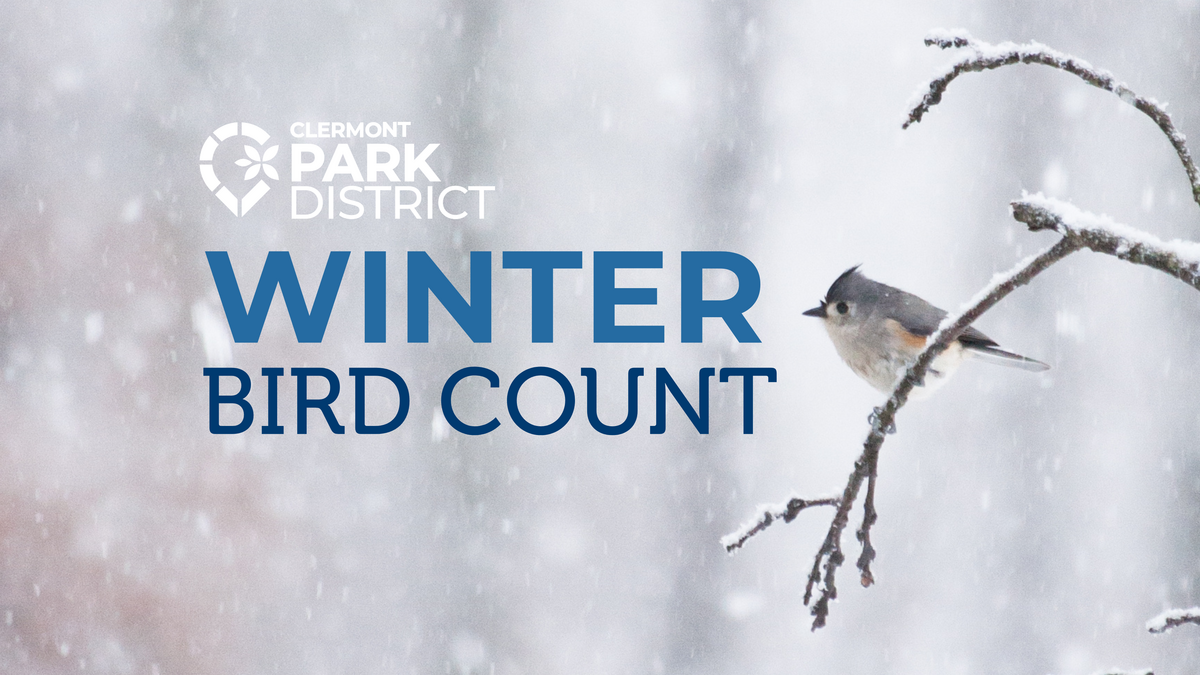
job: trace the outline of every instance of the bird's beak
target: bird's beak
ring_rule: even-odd
[[[819,318],[827,318],[827,315],[824,302],[821,305],[803,312],[802,315]]]

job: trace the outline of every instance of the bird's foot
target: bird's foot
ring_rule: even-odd
[[[875,407],[867,420],[872,427],[878,426],[880,417],[883,413],[883,407]],[[892,434],[896,433],[896,428],[895,421],[893,420],[882,430],[886,434]]]

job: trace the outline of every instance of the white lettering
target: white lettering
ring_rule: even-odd
[[[367,144],[367,181],[372,182],[379,180],[379,173],[384,173],[391,182],[400,182],[399,178],[395,171],[400,162],[400,152],[395,146],[388,144]],[[379,160],[380,154],[387,155],[387,160],[381,163]]]
[[[323,182],[330,182],[337,175],[348,175],[356,182],[363,182],[362,174],[354,158],[349,145],[344,143],[338,144],[322,179]]]
[[[401,210],[409,210],[416,219],[423,219],[417,209],[421,202],[422,197],[418,188],[407,186],[396,186],[394,189],[394,217],[399,218]],[[409,192],[414,195],[414,201],[410,204],[401,204],[400,199],[401,191]]]
[[[364,188],[375,193],[375,219],[381,219],[381,192],[386,191],[391,189],[390,186],[368,186]]]
[[[438,206],[439,210],[443,216],[452,219],[459,219],[464,218],[467,214],[465,211],[453,214],[446,210],[444,202],[447,194],[451,192],[459,192],[466,194],[468,190],[460,186],[449,186],[440,193],[438,200]]]
[[[485,219],[485,193],[489,191],[494,191],[496,186],[469,186],[467,190],[479,192],[479,219]]]
[[[364,213],[364,208],[361,203],[347,196],[347,192],[356,191],[360,194],[362,193],[362,188],[357,186],[347,186],[342,188],[339,194],[342,202],[357,207],[357,213],[352,215],[339,211],[338,216],[347,219],[359,219]]]
[[[291,181],[296,182],[302,181],[302,174],[306,171],[312,171],[320,168],[324,162],[324,152],[320,147],[314,144],[301,143],[291,145],[292,156],[291,161],[292,170],[291,175]],[[314,157],[311,162],[304,162],[305,153]]]
[[[423,173],[426,179],[435,182],[440,182],[440,180],[427,163],[427,159],[439,146],[439,144],[431,144],[427,145],[420,155],[414,157],[414,152],[415,146],[412,144],[405,144],[405,167],[404,172],[405,176],[404,181],[409,182],[414,180],[416,171],[419,170]]]
[[[322,210],[323,202],[321,193],[315,188],[304,186],[292,186],[291,203],[291,215],[292,219],[309,219],[314,217]],[[298,208],[298,194],[301,192],[309,193],[315,196],[316,200],[316,206],[310,213],[300,214]]]
[[[297,122],[292,123],[289,128],[292,138],[316,138],[407,137],[407,130],[411,123],[399,121],[345,122]]]

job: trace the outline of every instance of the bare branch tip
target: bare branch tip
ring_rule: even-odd
[[[877,517],[874,507],[875,462],[886,436],[895,432],[895,416],[940,350],[1001,299],[1071,253],[1086,248],[1167,272],[1200,290],[1200,247],[1192,242],[1170,242],[1168,246],[1146,234],[1081,211],[1067,203],[1027,193],[1009,204],[1013,217],[1035,232],[1050,230],[1063,236],[1057,243],[996,278],[956,317],[948,317],[896,386],[886,405],[874,409],[868,419],[871,429],[841,498],[830,501],[838,509],[811,569],[804,592],[804,605],[812,603],[813,631],[826,625],[830,601],[837,597],[835,574],[845,560],[840,541],[862,482],[869,479],[862,526],[856,534],[863,548],[857,562],[863,587],[876,583],[870,566],[876,555],[869,532]],[[1089,84],[1111,92],[1151,117],[1168,136],[1187,172],[1196,202],[1200,204],[1200,172],[1166,112],[1157,102],[1139,97],[1105,71],[1097,70],[1085,62],[1037,43],[992,45],[974,40],[966,31],[934,29],[923,40],[929,46],[972,49],[910,100],[908,115],[901,128],[907,129],[940,101],[948,85],[962,73],[989,70],[1017,63],[1035,63],[1050,66],[1078,76]],[[1149,632],[1161,633],[1184,623],[1200,623],[1200,608],[1167,612],[1147,623]],[[793,502],[788,503],[788,513],[776,512],[777,519],[790,519]],[[815,602],[812,596],[819,585],[821,590]]]
[[[957,30],[935,29],[929,32],[924,39],[924,44],[928,46],[936,46],[942,49],[960,48],[973,46],[975,40],[964,30],[959,29]]]
[[[1189,623],[1200,625],[1200,606],[1187,609],[1175,609],[1169,610],[1149,620],[1146,624],[1146,628],[1150,633],[1161,634],[1180,626]]]
[[[868,543],[864,548],[857,565],[860,572],[860,583],[865,588],[872,586],[875,581],[870,565],[876,554],[874,548]]]
[[[836,497],[828,497],[813,499],[805,499],[793,496],[785,504],[760,506],[758,514],[753,521],[746,523],[736,531],[721,538],[721,544],[727,553],[732,554],[737,550],[743,547],[747,541],[776,522],[790,523],[805,509],[815,506],[840,506],[840,499]]]
[[[1023,199],[1010,202],[1010,208],[1014,219],[1026,224],[1030,231],[1036,232],[1048,230],[1063,233],[1061,218],[1042,207]]]

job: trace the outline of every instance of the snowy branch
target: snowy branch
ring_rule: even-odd
[[[1024,195],[1022,199],[1011,203],[1014,218],[1026,224],[1032,231],[1053,230],[1083,247],[1137,264],[1152,267],[1177,278],[1200,291],[1200,243],[1176,240],[1165,242],[1152,235],[1116,222],[1105,216],[1099,216],[1081,210],[1071,204],[1039,195]]]
[[[839,503],[837,497],[832,497],[808,500],[793,496],[786,502],[781,504],[760,506],[760,515],[745,524],[736,531],[722,538],[720,542],[729,554],[742,547],[747,540],[778,520],[789,523],[797,517],[802,510],[814,506],[835,506]]]
[[[1149,632],[1158,634],[1163,633],[1186,623],[1192,623],[1200,625],[1200,607],[1195,607],[1188,609],[1174,609],[1164,612],[1148,621],[1145,626]]]
[[[836,572],[846,559],[841,548],[841,537],[864,480],[869,480],[862,524],[856,535],[863,547],[858,562],[862,586],[874,583],[870,565],[875,555],[869,532],[877,517],[874,506],[874,483],[877,472],[878,454],[888,433],[894,429],[895,417],[914,387],[920,385],[932,361],[963,331],[1008,294],[1072,252],[1085,248],[1158,269],[1182,280],[1200,290],[1200,244],[1179,241],[1164,242],[1151,235],[1079,209],[1067,203],[1037,195],[1028,195],[1012,204],[1013,216],[1034,231],[1052,230],[1063,236],[1058,242],[1041,253],[1025,259],[1008,272],[997,275],[958,314],[947,317],[929,339],[927,345],[896,386],[886,403],[870,415],[870,430],[840,499],[807,501],[795,498],[783,505],[763,508],[762,515],[721,541],[729,552],[742,546],[750,538],[780,518],[789,523],[805,507],[820,504],[838,506],[825,539],[814,560],[806,586],[804,602],[809,605],[819,584],[820,594],[812,608],[814,629],[824,626],[829,610],[829,602],[837,597]]]
[[[876,409],[870,417],[871,426],[862,451],[847,482],[841,499],[824,541],[815,558],[806,586],[804,602],[809,605],[817,584],[821,585],[820,596],[812,606],[813,630],[824,626],[829,610],[829,602],[837,597],[835,578],[837,569],[844,561],[841,545],[841,536],[849,520],[849,515],[864,480],[871,477],[872,484],[877,471],[878,453],[888,433],[894,429],[895,416],[906,402],[913,388],[921,383],[933,360],[954,340],[985,312],[1014,290],[1062,258],[1079,249],[1081,244],[1065,237],[1048,249],[1023,261],[1008,272],[996,275],[990,284],[976,295],[961,312],[947,317],[929,338],[924,349],[897,384],[884,406]],[[873,489],[869,485],[863,523],[857,536],[863,544],[863,553],[858,562],[863,586],[870,586],[873,580],[869,565],[875,554],[869,539],[870,529],[876,517],[873,502]]]
[[[921,385],[932,362],[980,316],[1017,288],[1070,254],[1084,248],[1165,272],[1200,290],[1200,243],[1180,241],[1165,242],[1149,234],[1043,195],[1026,195],[1011,203],[1013,217],[1034,232],[1052,230],[1062,238],[1047,249],[1018,263],[1012,270],[997,275],[956,314],[947,316],[926,341],[926,346],[896,384],[886,403],[869,416],[870,429],[840,498],[807,501],[794,497],[783,505],[762,507],[762,514],[721,540],[728,552],[735,549],[779,519],[789,522],[803,509],[817,504],[837,506],[824,540],[815,557],[805,588],[804,603],[812,606],[813,630],[825,626],[830,602],[837,597],[836,572],[845,561],[840,542],[864,479],[868,481],[862,524],[856,533],[863,549],[857,563],[863,587],[875,583],[870,566],[875,556],[869,533],[877,518],[874,497],[879,452],[887,435],[895,432],[895,417],[914,387]],[[1037,44],[1017,45],[1010,43],[994,46],[976,41],[966,33],[933,32],[925,41],[943,48],[966,47],[973,51],[930,84],[928,93],[913,106],[906,126],[920,120],[922,115],[938,102],[949,83],[961,73],[989,69],[1017,62],[1047,64],[1077,75],[1095,86],[1111,91],[1153,118],[1175,146],[1192,183],[1195,196],[1200,204],[1200,181],[1181,134],[1175,130],[1169,118],[1155,102],[1138,97],[1109,74],[1079,60]],[[1200,623],[1200,608],[1168,612],[1146,624],[1150,632],[1161,632],[1185,622]],[[814,604],[812,598],[819,585],[821,591]]]
[[[948,66],[944,73],[930,82],[926,90],[917,94],[910,105],[907,119],[903,124],[904,128],[920,121],[925,113],[940,102],[943,94],[951,82],[963,73],[983,71],[1017,63],[1042,64],[1076,75],[1087,83],[1116,95],[1122,100],[1150,117],[1168,138],[1182,163],[1191,185],[1194,200],[1200,205],[1200,173],[1186,146],[1184,135],[1176,129],[1164,106],[1153,99],[1140,96],[1105,70],[1095,68],[1085,61],[1034,42],[1019,44],[1008,42],[994,45],[974,39],[965,31],[934,30],[925,39],[925,44],[942,48],[967,48],[966,54]]]
[[[821,594],[813,608],[814,629],[824,625],[829,603],[837,594],[835,582],[836,569],[845,561],[841,549],[841,535],[864,479],[870,479],[864,510],[863,522],[857,534],[864,550],[858,561],[862,584],[867,587],[874,582],[869,565],[875,554],[870,542],[870,529],[876,519],[873,496],[879,451],[887,435],[894,427],[895,417],[914,387],[921,383],[932,361],[971,324],[1011,292],[1071,253],[1084,248],[1157,269],[1176,277],[1200,290],[1200,244],[1180,241],[1164,242],[1142,231],[1081,210],[1067,203],[1039,195],[1026,196],[1012,204],[1014,218],[1028,225],[1031,231],[1053,230],[1063,236],[1058,242],[1046,250],[1021,262],[1008,272],[997,275],[956,315],[948,316],[930,337],[924,350],[899,382],[883,407],[875,409],[870,418],[871,427],[862,452],[849,479],[825,540],[815,559],[806,587],[805,604],[809,604],[816,584],[822,584]]]

